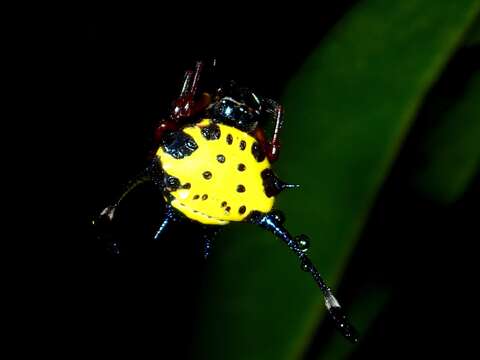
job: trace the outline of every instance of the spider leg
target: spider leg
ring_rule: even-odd
[[[168,229],[173,223],[178,222],[180,218],[178,216],[175,212],[174,208],[171,205],[167,205],[165,211],[164,217],[160,225],[159,226],[157,231],[154,236],[154,240],[161,240],[162,236],[168,231]]]
[[[104,208],[95,219],[92,220],[93,230],[95,234],[97,241],[99,241],[105,245],[107,250],[111,255],[116,256],[120,254],[120,244],[117,239],[114,239],[112,225],[116,211],[121,202],[135,189],[142,184],[151,180],[147,172],[143,170],[141,173],[129,181],[126,185],[119,198],[112,204]]]
[[[263,146],[267,156],[270,162],[274,162],[278,159],[280,150],[280,132],[283,126],[284,122],[284,111],[283,106],[274,101],[270,99],[262,99],[262,102],[266,109],[265,111],[270,115],[274,122],[274,128],[272,138],[268,142],[265,138],[265,132],[260,128],[257,129],[256,134],[257,138]]]
[[[195,71],[187,70],[184,75],[184,79],[181,91],[179,97],[174,101],[172,110],[170,114],[170,119],[176,122],[178,122],[193,115],[195,108],[195,98],[198,88],[200,77],[203,67],[203,62],[199,61],[196,64]]]
[[[113,221],[114,215],[115,217],[115,212],[118,207],[125,198],[134,190],[139,186],[146,182],[152,181],[148,174],[144,171],[143,171],[135,177],[128,181],[121,194],[119,198],[112,204],[104,208],[99,214],[98,219],[105,220],[109,222]],[[99,220],[93,220],[94,224]]]
[[[284,218],[283,213],[274,211],[266,214],[258,213],[253,213],[250,218],[250,222],[258,225],[271,232],[277,237],[284,241],[291,250],[297,255],[301,262],[301,266],[303,270],[310,273],[324,295],[326,308],[335,324],[344,337],[353,342],[358,342],[358,336],[356,331],[350,323],[338,302],[330,289],[306,254],[306,249],[302,247],[303,238],[293,238],[283,226]]]
[[[139,186],[147,182],[153,182],[159,186],[163,186],[162,179],[162,172],[159,160],[156,156],[150,163],[148,167],[143,170],[136,176],[128,181],[123,190],[117,201],[110,205],[104,208],[100,213],[98,217],[105,220],[112,221],[115,215],[115,211],[124,199],[134,190]]]
[[[115,217],[116,210],[127,196],[139,186],[147,182],[153,182],[162,189],[164,185],[162,171],[158,158],[155,157],[155,159],[151,161],[150,165],[129,181],[127,183],[118,199],[112,204],[104,208],[92,222],[97,239],[106,243],[109,251],[113,255],[119,255],[120,251],[120,245],[117,240],[113,239],[112,228],[112,223]]]
[[[198,100],[196,97],[201,73],[204,66],[203,62],[199,61],[196,64],[195,71],[191,70],[186,70],[184,74],[184,79],[180,93],[177,99],[173,101],[173,106],[167,119],[162,120],[155,130],[154,141],[156,145],[160,144],[163,134],[168,131],[175,131],[180,127],[185,120],[206,109],[211,101],[210,95],[204,93]]]
[[[215,238],[217,235],[220,229],[218,226],[208,225],[204,225],[203,228],[202,240],[203,242],[203,254],[205,259],[207,259],[210,254],[211,249],[212,247],[212,243]]]

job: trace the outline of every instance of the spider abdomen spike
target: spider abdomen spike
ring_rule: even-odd
[[[270,197],[275,196],[285,189],[294,188],[298,188],[299,185],[287,183],[278,178],[274,172],[270,169],[265,169],[261,174],[263,182],[264,189],[267,196]]]

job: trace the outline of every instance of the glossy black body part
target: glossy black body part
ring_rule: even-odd
[[[161,145],[165,151],[167,153],[176,159],[180,159],[190,155],[199,147],[193,138],[187,134],[181,131],[172,131],[166,133],[163,138]]]
[[[257,127],[262,108],[259,98],[249,89],[237,87],[234,82],[230,82],[224,87],[219,89],[215,102],[211,105],[210,110],[211,117],[214,121],[235,127],[246,132],[251,132]]]

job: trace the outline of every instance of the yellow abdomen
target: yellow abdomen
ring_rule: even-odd
[[[189,155],[178,159],[165,152],[161,146],[157,152],[164,171],[169,175],[178,178],[181,186],[176,190],[169,193],[175,198],[170,203],[189,218],[204,224],[224,225],[231,221],[242,221],[253,211],[268,212],[273,208],[274,197],[266,197],[261,172],[271,167],[267,157],[256,158],[252,152],[252,147],[259,147],[255,138],[233,127],[221,124],[217,124],[220,133],[217,139],[207,139],[202,133],[202,129],[212,124],[211,120],[205,119],[194,126],[184,128],[183,132],[191,136],[199,147]]]

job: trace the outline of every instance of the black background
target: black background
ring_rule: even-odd
[[[36,179],[25,187],[35,187],[34,216],[27,261],[27,298],[23,297],[21,314],[24,321],[16,324],[23,340],[21,345],[70,355],[80,353],[101,354],[150,351],[163,358],[190,356],[188,346],[195,317],[195,298],[201,283],[203,261],[195,227],[175,229],[176,241],[169,239],[160,245],[149,241],[161,215],[162,205],[152,195],[156,189],[146,187],[137,193],[119,214],[115,234],[124,240],[125,256],[120,259],[110,257],[103,243],[97,240],[90,224],[92,217],[116,196],[124,183],[144,166],[155,124],[167,113],[171,101],[178,93],[183,71],[192,66],[197,59],[218,59],[216,73],[219,78],[234,79],[272,98],[278,98],[286,81],[330,28],[354,2],[342,1],[335,3],[322,3],[319,8],[292,10],[287,5],[261,11],[255,7],[224,4],[195,9],[187,5],[148,12],[148,18],[130,13],[129,9],[67,9],[62,16],[45,17],[17,30],[22,36],[17,66],[22,80],[17,86],[27,93],[20,108],[27,134],[23,142],[36,146],[35,160],[28,162],[28,173]],[[441,354],[448,348],[458,353],[466,351],[471,340],[467,325],[475,325],[471,318],[474,308],[468,305],[469,294],[476,283],[466,280],[475,270],[475,257],[471,250],[479,234],[473,222],[478,211],[475,186],[454,206],[442,207],[418,196],[405,182],[415,165],[415,151],[403,151],[380,195],[346,275],[338,297],[348,298],[362,279],[394,287],[394,297],[360,344],[355,358],[377,358]],[[471,50],[458,54],[440,81],[440,91],[447,91],[451,84],[462,84],[478,63]],[[330,323],[318,331],[307,357],[314,360],[314,354],[333,330]],[[421,114],[404,147],[414,149],[426,127]],[[44,236],[37,236],[37,224],[46,231]]]

